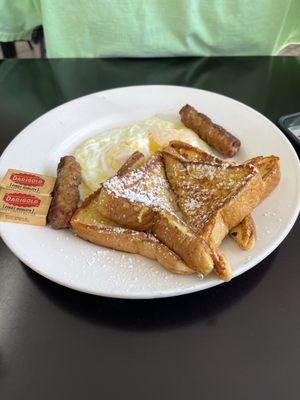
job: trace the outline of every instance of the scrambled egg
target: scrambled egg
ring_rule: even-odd
[[[135,151],[139,151],[147,157],[166,146],[172,140],[179,140],[204,150],[210,152],[209,146],[203,141],[194,132],[183,125],[163,120],[155,117],[130,125],[112,129],[105,131],[85,141],[76,148],[74,155],[81,166],[83,183],[82,188],[82,198],[86,196],[98,189],[100,183],[113,176],[117,171],[131,155]]]

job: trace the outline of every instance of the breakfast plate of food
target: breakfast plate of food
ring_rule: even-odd
[[[233,99],[209,91],[175,86],[134,86],[103,91],[73,100],[50,111],[29,125],[10,144],[0,158],[0,236],[18,258],[35,271],[53,281],[70,288],[97,295],[120,298],[153,298],[175,296],[202,290],[229,281],[258,264],[282,242],[296,221],[300,206],[300,171],[298,158],[293,148],[280,130],[260,113]]]

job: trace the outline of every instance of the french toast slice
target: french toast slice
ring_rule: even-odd
[[[179,141],[171,141],[169,145],[165,150],[176,156],[180,156],[189,161],[201,161],[214,164],[228,166],[234,164],[231,162],[225,161],[190,145]],[[247,215],[244,219],[238,226],[233,228],[230,232],[230,237],[244,250],[250,250],[254,246],[256,239],[256,230],[254,221],[251,215]]]
[[[278,184],[280,180],[280,174],[279,157],[272,155],[270,156],[259,156],[249,159],[244,163],[249,163],[255,166],[259,171],[262,177],[263,181],[263,195],[261,201],[263,201],[275,188]],[[179,155],[184,158],[190,161],[201,161],[209,163],[215,163],[225,165],[237,165],[231,161],[230,162],[219,158],[207,153],[199,148],[194,147],[186,143],[179,141],[171,141],[165,149],[166,151],[171,152],[175,155]]]
[[[212,249],[219,253],[219,246],[224,238],[232,228],[239,224],[259,203],[263,193],[262,177],[256,168],[250,164],[234,165],[229,163],[213,162],[208,154],[203,156],[203,160],[191,161],[174,154],[174,149],[169,152],[167,148],[163,153],[167,176],[175,195],[184,219],[195,234],[203,238]],[[222,279],[229,280],[231,274],[229,265],[222,254],[223,269],[216,271]]]
[[[261,175],[263,183],[263,191],[262,196],[260,201],[262,201],[275,189],[278,184],[280,180],[280,173],[279,158],[273,155],[264,157],[260,156],[251,159],[245,162],[250,163],[256,167]],[[237,242],[242,249],[248,250],[252,248],[255,242],[255,227],[253,219],[250,214],[249,216],[245,217],[243,221],[235,227],[231,229],[229,233],[232,238]],[[254,237],[254,241],[250,239]]]
[[[271,156],[264,157],[260,156],[251,159],[245,162],[254,165],[259,171],[262,177],[263,183],[263,194],[261,200],[263,200],[272,192],[279,182],[280,176],[279,157]],[[167,151],[185,158],[190,161],[202,161],[226,165],[232,164],[232,162],[224,161],[188,144],[178,141],[171,141],[168,147]],[[230,235],[242,249],[249,250],[254,246],[256,239],[256,231],[255,224],[251,215],[247,215],[240,224],[230,230]]]
[[[206,276],[213,268],[213,262],[210,248],[201,237],[197,237],[193,232],[177,215],[177,206],[174,200],[172,191],[166,178],[161,153],[154,153],[144,165],[137,169],[130,172],[123,176],[117,176],[108,180],[102,184],[102,188],[99,197],[99,212],[106,218],[113,221],[126,228],[133,229],[137,231],[144,231],[152,233],[171,250],[175,252],[186,264],[190,268]]]
[[[281,174],[280,175],[279,157],[271,155],[272,156],[264,156],[266,157],[261,156],[255,157],[245,162],[250,163],[256,167],[259,171],[262,177],[263,183],[263,194],[261,200],[262,201],[275,189],[278,184],[280,180]]]
[[[135,231],[131,229],[122,228],[112,221],[103,217],[99,211],[99,199],[101,190],[101,186],[97,191],[90,195],[75,212],[71,220],[71,226],[75,234],[79,237],[95,244],[126,252],[142,255],[151,259],[157,260],[163,267],[174,273],[186,275],[195,273],[195,271],[187,267],[180,257],[162,243],[150,233]],[[135,152],[120,169],[116,175],[122,176],[132,170],[137,168],[144,163],[145,159],[141,153]]]

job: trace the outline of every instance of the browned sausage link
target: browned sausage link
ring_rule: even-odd
[[[203,114],[197,112],[193,107],[189,105],[185,105],[180,111],[181,120],[185,126],[191,129],[197,133],[201,139],[202,139],[215,149],[225,156],[232,157],[236,154],[239,149],[241,145],[240,140],[227,131],[222,127],[218,125],[213,123],[210,118]]]
[[[57,170],[57,178],[53,194],[53,198],[48,216],[48,221],[52,227],[52,228],[57,229],[65,228],[69,226],[69,222],[78,204],[80,195],[78,187],[81,181],[81,169],[79,164],[73,156],[65,156],[60,159]]]

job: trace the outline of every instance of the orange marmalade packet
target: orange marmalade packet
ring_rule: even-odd
[[[49,208],[52,198],[49,196],[32,194],[12,189],[0,189],[0,221],[20,223],[36,225],[45,225]]]
[[[55,184],[56,178],[28,172],[13,169],[9,169],[1,182],[0,187],[7,189],[12,189],[40,195],[50,195],[53,190]]]

